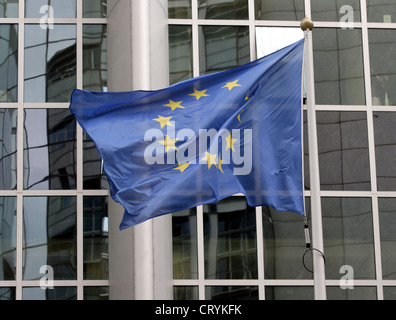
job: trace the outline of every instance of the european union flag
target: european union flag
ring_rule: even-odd
[[[123,205],[125,213],[119,229],[132,226],[154,217],[209,203],[215,203],[222,199],[238,193],[244,193],[250,206],[268,205],[278,210],[304,214],[302,173],[301,102],[302,63],[304,42],[302,40],[281,50],[242,66],[222,72],[190,79],[157,91],[108,92],[104,93],[74,90],[69,108],[81,126],[93,140],[103,160],[104,170],[107,176],[112,198]]]

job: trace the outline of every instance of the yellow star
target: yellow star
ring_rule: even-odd
[[[157,141],[160,143],[164,145],[165,147],[165,152],[166,152],[170,149],[178,150],[175,144],[178,139],[177,138],[173,139],[166,135],[165,138],[165,140],[161,141]]]
[[[210,96],[204,93],[208,90],[205,90],[199,91],[194,88],[194,93],[188,95],[193,96],[195,96],[198,101],[201,97],[208,96]]]
[[[226,83],[227,84],[222,87],[223,88],[228,88],[229,92],[230,91],[235,87],[240,86],[242,86],[236,83],[240,80],[238,79],[236,80],[235,81]]]
[[[248,95],[250,91],[248,91],[245,97],[245,101],[249,99]]]
[[[178,163],[178,167],[171,169],[174,170],[180,170],[181,173],[185,171],[190,164],[190,162],[186,162],[188,163],[182,164]]]
[[[241,122],[240,115],[241,117],[241,113],[245,110],[244,109],[238,114],[237,118],[239,122]]]
[[[205,156],[200,159],[200,161],[206,160],[208,164],[208,168],[209,170],[211,166],[214,165],[217,167],[216,159],[217,155],[215,154],[210,154],[209,152],[205,152]]]
[[[229,133],[229,135],[226,139],[227,144],[226,149],[226,150],[230,149],[234,151],[235,151],[233,144],[239,139],[234,139],[231,137],[231,133]]]
[[[222,169],[222,164],[223,162],[221,158],[220,159],[220,154],[217,156],[219,157],[218,164],[218,169],[223,173],[224,173]]]
[[[152,119],[153,120],[159,122],[161,126],[162,129],[165,125],[174,126],[170,121],[170,119],[173,117],[163,117],[159,115],[157,116],[160,118]]]
[[[184,108],[181,104],[183,101],[176,102],[171,100],[172,99],[169,99],[169,103],[162,106],[166,106],[171,108],[173,112],[176,108]]]

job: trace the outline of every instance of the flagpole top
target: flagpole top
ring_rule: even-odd
[[[307,16],[301,21],[300,26],[303,31],[306,31],[308,28],[311,32],[312,30],[314,26],[314,25],[311,19],[310,20]]]

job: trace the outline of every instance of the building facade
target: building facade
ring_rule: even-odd
[[[311,252],[305,255],[304,217],[294,213],[279,212],[269,207],[250,208],[241,194],[219,202],[157,218],[139,226],[118,231],[123,209],[108,197],[108,186],[100,157],[92,141],[77,124],[68,109],[71,92],[75,88],[97,91],[114,91],[161,88],[189,78],[229,69],[249,62],[303,37],[299,22],[307,15],[316,23],[312,33],[314,81],[319,173],[310,172],[308,140],[307,103],[303,104],[304,162],[305,197],[307,219],[311,232],[320,228],[326,265],[324,289],[327,299],[354,299],[381,300],[396,299],[396,170],[393,165],[396,152],[396,95],[396,59],[393,53],[396,43],[396,4],[390,0],[72,0],[0,0],[0,300],[54,299],[145,299],[258,300],[316,299]],[[318,213],[311,209],[311,174],[320,180],[321,225],[311,217]]]

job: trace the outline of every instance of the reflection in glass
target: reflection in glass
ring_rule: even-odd
[[[304,0],[255,0],[255,15],[257,20],[285,20],[300,21],[305,17]]]
[[[89,287],[85,286],[84,287],[84,300],[109,300],[109,289],[108,287],[94,286]]]
[[[370,61],[372,96],[372,101],[373,105],[381,105],[383,106],[396,105],[396,90],[393,89],[396,87],[396,60],[393,52],[396,44],[396,30],[372,29],[368,30],[369,39]]]
[[[41,18],[45,15],[49,18],[76,18],[76,0],[25,0],[25,18]]]
[[[350,290],[343,289],[339,286],[328,286],[326,289],[327,297],[325,297],[329,300],[377,300],[377,287],[368,287],[354,286],[353,289],[348,289]]]
[[[18,0],[0,0],[0,18],[13,18],[18,17]]]
[[[319,153],[320,180],[322,190],[371,190],[368,144],[367,121],[365,112],[330,112],[320,111],[317,115],[318,145]]]
[[[362,37],[360,29],[315,28],[313,32],[314,68],[316,104],[341,105],[365,105],[365,92],[363,62]]]
[[[0,287],[0,301],[13,300],[17,299],[16,298],[16,288],[14,287]]]
[[[16,102],[18,98],[17,95],[18,62],[18,26],[16,25],[0,24],[0,75],[1,73],[0,81],[0,102]]]
[[[257,279],[257,254],[256,225],[255,208],[249,207],[244,197],[231,197],[221,201],[216,204],[203,205],[204,219],[204,227],[205,269],[205,277],[208,279]]]
[[[191,19],[191,0],[168,0],[168,17],[171,19]]]
[[[197,229],[196,208],[185,210],[172,214],[173,238],[173,279],[197,279],[198,275],[198,264],[197,260],[198,256],[197,251]]]
[[[107,92],[107,25],[83,25],[83,89],[100,92]]]
[[[105,18],[107,15],[107,0],[83,0],[83,18]]]
[[[377,187],[379,191],[396,191],[396,167],[393,160],[396,158],[396,133],[395,129],[396,125],[396,114],[392,112],[376,112],[373,114],[374,124],[374,135],[375,147],[376,163]]]
[[[176,300],[198,300],[198,287],[194,286],[174,286],[173,289],[173,299]]]
[[[345,0],[341,1],[333,0],[315,0],[311,1],[312,19],[314,21],[340,21],[344,17],[351,17],[348,15],[352,14],[351,19],[344,22],[361,22],[360,11],[360,0]]]
[[[307,271],[301,261],[303,255],[306,249],[304,235],[302,230],[304,223],[304,217],[298,214],[289,212],[282,212],[275,210],[270,207],[262,206],[263,225],[264,247],[264,277],[267,279],[312,279],[312,274]],[[307,201],[306,211],[308,217],[310,216],[309,201]],[[310,261],[308,258],[306,262],[308,268],[311,268]]]
[[[366,0],[367,6],[367,18],[368,22],[377,22],[392,23],[396,22],[396,4],[394,0]]]
[[[103,162],[99,153],[94,143],[85,131],[83,131],[83,189],[108,189],[108,184],[107,179],[103,169]]]
[[[169,64],[169,73],[170,77],[169,79],[170,85],[193,77],[192,52],[192,27],[190,26],[169,25],[169,55],[170,59]]]
[[[265,300],[314,300],[314,288],[312,287],[286,286],[265,286]]]
[[[0,190],[7,190],[16,189],[17,178],[16,174],[17,166],[16,162],[17,146],[17,109],[0,109],[0,179]]]
[[[235,20],[240,19],[248,19],[248,0],[198,0],[198,13],[199,19],[231,19]]]
[[[395,250],[396,240],[396,198],[379,198],[379,215],[380,233],[381,245],[382,267],[383,279],[396,280],[396,254]]]
[[[374,249],[373,230],[373,223],[371,202],[371,198],[353,198],[323,197],[322,202],[324,253],[326,257],[326,279],[340,279],[340,267],[344,265],[348,265],[352,266],[354,273],[354,279],[375,279]]]
[[[25,109],[24,136],[24,189],[76,189],[76,123],[75,119],[68,109]]]
[[[0,197],[0,281],[5,280],[15,280],[16,260],[16,197]],[[0,295],[2,292],[0,289]],[[1,301],[1,294],[0,299]]]
[[[205,286],[205,300],[258,300],[258,288],[253,286],[254,287],[244,286]]]
[[[55,287],[52,289],[43,290],[42,288],[38,287],[24,287],[22,290],[22,299],[25,300],[77,300],[77,287]]]
[[[83,246],[84,270],[84,279],[87,280],[108,279],[109,274],[108,265],[108,220],[107,197],[97,196],[84,196],[83,201],[83,235],[84,239]]]
[[[53,196],[49,197],[24,197],[23,202],[23,280],[35,280],[40,279],[43,275],[40,271],[41,266],[48,265],[52,267],[54,276],[54,280],[76,280],[77,272],[77,244],[76,239],[77,235],[76,224],[76,197],[68,197]],[[53,290],[44,290],[49,292]]]
[[[65,25],[55,24],[53,29],[43,29],[38,25],[25,25],[25,49],[24,92],[24,98],[26,102],[69,102],[72,91],[76,86],[76,25]]]
[[[384,286],[383,289],[384,300],[396,300],[396,287],[394,286]]]
[[[222,71],[248,63],[250,60],[249,33],[249,27],[207,26],[199,26],[200,56],[200,75]]]

